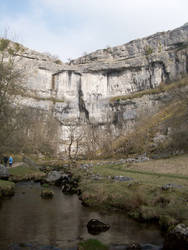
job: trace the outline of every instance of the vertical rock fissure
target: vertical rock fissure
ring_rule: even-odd
[[[162,69],[161,80],[163,82],[168,83],[170,80],[169,72],[167,72],[166,67],[164,63],[165,62],[159,61],[153,62],[149,62],[149,59],[148,61],[148,66],[149,78],[149,82],[150,88],[152,88],[153,90],[154,86],[154,82],[153,84],[152,79],[154,76],[155,68],[157,68],[157,66],[161,68]]]
[[[186,73],[188,73],[188,55],[186,55]]]
[[[89,113],[87,109],[86,110],[86,106],[83,98],[83,94],[81,86],[81,77],[80,77],[78,85],[78,100],[79,110],[81,114],[84,114],[85,118],[85,120],[89,121]]]
[[[148,63],[148,67],[149,79],[149,85],[152,90],[153,88],[152,80],[153,70],[153,66],[148,57],[146,57]]]
[[[160,63],[162,68],[163,73],[162,77],[162,81],[166,82],[167,84],[170,80],[169,71],[168,73],[165,65],[164,62],[161,61]]]
[[[69,88],[71,85],[71,81],[72,75],[72,71],[68,71],[68,82]]]

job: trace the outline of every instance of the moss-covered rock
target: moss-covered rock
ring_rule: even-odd
[[[15,191],[15,184],[13,182],[2,180],[0,180],[0,198],[3,197],[7,196],[11,196],[14,195]]]
[[[52,190],[45,188],[46,189],[42,189],[41,192],[41,197],[45,199],[52,199],[54,195],[54,192]]]

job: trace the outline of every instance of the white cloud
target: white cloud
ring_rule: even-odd
[[[26,46],[42,51],[48,51],[59,56],[65,60],[68,58],[74,58],[82,55],[84,51],[89,52],[98,49],[103,48],[107,45],[112,46],[122,44],[131,40],[158,32],[174,28],[184,24],[187,20],[187,10],[188,4],[187,0],[159,0],[157,1],[145,0],[60,0],[30,0],[32,4],[32,9],[29,15],[24,15],[24,13],[15,20],[10,17],[0,17],[1,27],[7,27],[7,25],[18,34],[18,35]],[[49,15],[49,18],[45,17]]]

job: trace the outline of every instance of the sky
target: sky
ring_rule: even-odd
[[[158,32],[170,30],[178,27],[188,22],[188,0],[0,0],[0,34],[3,35],[7,29],[10,37],[14,38],[25,46],[41,52],[46,52],[58,56],[61,60],[65,61],[76,58],[90,52],[110,46],[115,46],[123,44],[135,39],[144,37]]]

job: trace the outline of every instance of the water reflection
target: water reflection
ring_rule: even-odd
[[[108,214],[91,210],[82,206],[76,195],[72,196],[66,196],[57,188],[53,188],[55,194],[53,200],[47,200],[41,199],[40,194],[41,188],[39,184],[23,184],[17,184],[16,195],[9,200],[5,200],[0,207],[0,249],[5,250],[10,243],[14,243],[27,242],[45,245],[51,245],[60,247],[69,246],[75,246],[80,239],[96,238],[107,244],[125,244],[134,241],[141,243],[150,243],[158,245],[162,243],[162,238],[159,231],[154,227],[137,223],[134,221],[121,214]],[[110,224],[111,228],[106,232],[93,236],[88,234],[86,225],[91,218],[102,220],[100,221]]]

